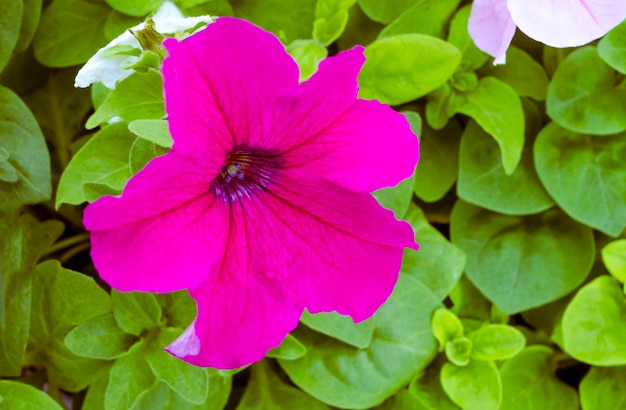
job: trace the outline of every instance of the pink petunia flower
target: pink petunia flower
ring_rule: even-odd
[[[394,185],[412,174],[418,158],[418,141],[403,116],[378,102],[357,99],[357,75],[365,59],[360,46],[321,61],[317,73],[300,85],[297,65],[275,36],[241,20],[224,17],[183,41],[165,40],[168,55],[163,65],[166,106],[174,146],[170,152],[155,159],[129,181],[121,197],[104,196],[86,208],[83,222],[91,233],[93,262],[104,280],[121,291],[168,292],[187,288],[197,305],[197,318],[167,350],[192,364],[233,369],[261,359],[295,327],[305,307],[311,312],[334,311],[351,316],[356,322],[369,318],[390,295],[398,277],[404,247],[417,249],[411,227],[380,206],[369,192]]]
[[[580,46],[601,37],[626,18],[626,1],[622,0],[474,0],[468,24],[468,31],[478,48],[495,58],[494,64],[503,64],[506,60],[506,52],[511,42],[517,27],[528,36],[549,46],[558,48]]]

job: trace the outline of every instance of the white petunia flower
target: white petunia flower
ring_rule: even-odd
[[[96,82],[100,82],[110,89],[114,89],[116,84],[134,73],[132,69],[126,68],[138,61],[143,50],[138,40],[130,31],[136,32],[146,28],[147,22],[143,22],[125,31],[91,57],[79,71],[75,79],[75,87],[85,88]],[[171,1],[165,1],[152,18],[155,31],[167,37],[183,38],[205,28],[205,24],[193,32],[188,31],[203,23],[209,24],[213,21],[210,16],[184,17],[178,8]],[[115,53],[114,48],[123,49],[123,48],[136,49],[138,53]]]

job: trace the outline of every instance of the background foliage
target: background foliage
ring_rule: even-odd
[[[466,30],[470,3],[458,0],[175,0],[186,15],[237,15],[277,34],[300,65],[303,79],[313,73],[320,59],[356,44],[365,44],[367,61],[359,77],[360,96],[390,104],[405,114],[421,141],[421,160],[412,179],[376,193],[378,199],[412,224],[422,249],[405,253],[400,281],[390,299],[372,318],[355,326],[350,319],[334,314],[303,315],[300,326],[262,362],[234,372],[195,368],[162,351],[193,319],[195,305],[185,293],[161,295],[114,292],[98,279],[88,256],[89,241],[82,225],[82,205],[104,194],[119,193],[130,176],[171,145],[164,116],[160,73],[143,65],[113,91],[97,84],[90,91],[72,87],[77,68],[109,41],[156,10],[162,0],[3,0],[0,4],[0,400],[2,409],[258,409],[340,408],[415,409],[599,409],[626,408],[626,309],[624,286],[626,279],[626,22],[598,42],[578,49],[551,49],[517,32],[505,66],[493,66],[489,57],[474,46]]]

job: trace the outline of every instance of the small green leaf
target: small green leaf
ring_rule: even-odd
[[[168,150],[152,142],[142,138],[137,138],[132,145],[129,158],[129,162],[132,174],[135,174],[145,167],[151,160],[158,156],[165,154]]]
[[[524,348],[526,341],[524,335],[514,327],[502,324],[490,324],[468,334],[467,336],[473,343],[472,358],[480,360],[502,360],[510,358],[514,356]]]
[[[512,410],[550,410],[573,409],[579,408],[576,390],[561,381],[555,376],[556,362],[553,357],[553,350],[545,346],[535,345],[527,347],[514,357],[506,361],[500,370],[503,392],[501,409]]]
[[[24,5],[22,0],[3,0],[0,4],[0,72],[2,71],[9,60],[18,41],[22,19]]]
[[[443,355],[438,355],[421,374],[410,383],[408,391],[411,395],[417,399],[420,404],[415,408],[410,407],[408,410],[458,410],[459,408],[452,402],[444,391],[441,384],[440,379],[441,368],[448,362]]]
[[[546,106],[548,114],[556,123],[574,132],[604,135],[621,132],[626,129],[626,118],[623,114],[626,110],[626,89],[617,86],[618,74],[601,59],[595,47],[588,46],[577,50],[570,54],[559,65],[549,85]]]
[[[623,74],[626,74],[626,20],[614,28],[602,38],[598,44],[598,54],[605,62],[618,71]]]
[[[65,345],[74,353],[80,356],[84,357],[108,360],[117,358],[124,354],[135,342],[136,338],[119,328],[112,313],[107,313],[84,322],[70,331],[65,338]]]
[[[165,148],[171,148],[173,144],[173,140],[169,131],[169,125],[167,120],[151,119],[143,120],[137,120],[131,121],[128,125],[129,130],[141,138],[154,143]]]
[[[402,181],[393,187],[387,188],[383,188],[373,192],[373,196],[377,199],[382,206],[393,211],[396,218],[401,220],[407,212],[412,201],[414,189],[414,175]]]
[[[120,12],[131,16],[140,17],[146,16],[148,14],[157,10],[157,9],[161,4],[163,0],[136,0],[132,1],[120,0],[106,0],[106,2],[114,9]]]
[[[388,24],[398,17],[404,12],[410,8],[424,2],[419,0],[388,0],[384,1],[370,0],[358,0],[358,4],[369,17],[373,20],[381,23]]]
[[[590,135],[578,134],[560,127],[551,122],[538,135],[534,148],[534,156],[538,175],[546,189],[563,210],[573,218],[613,236],[619,235],[626,227],[626,166],[626,133],[615,135],[598,137]]]
[[[307,349],[299,340],[292,335],[288,334],[281,344],[277,347],[271,350],[267,353],[267,357],[284,359],[287,360],[292,360],[300,358],[306,354]]]
[[[366,61],[359,76],[360,91],[358,97],[366,99],[376,99],[384,103],[394,105],[404,103],[418,98],[432,91],[447,81],[455,71],[461,59],[461,54],[458,49],[446,42],[437,38],[421,34],[405,34],[387,38],[379,39],[367,46],[365,51]]]
[[[618,367],[592,367],[579,385],[582,410],[594,410],[617,409],[626,408],[626,395],[623,394],[623,388],[626,384],[626,366]]]
[[[161,308],[153,294],[142,292],[119,292],[113,289],[111,296],[113,307],[113,312],[117,323],[122,330],[133,335],[140,335],[143,331],[148,330],[161,324]]]
[[[507,64],[497,65],[489,65],[484,68],[484,75],[497,78],[512,87],[520,97],[529,97],[541,102],[546,99],[549,80],[547,75],[542,66],[538,63],[528,54],[524,51],[512,45],[507,51]]]
[[[443,351],[447,344],[447,343],[459,338],[463,337],[463,327],[458,317],[452,312],[444,308],[440,308],[435,311],[433,315],[431,325],[433,333],[439,344],[439,351]]]
[[[63,408],[44,392],[33,387],[27,384],[9,380],[0,380],[0,408],[10,410],[62,410]]]
[[[443,28],[442,23],[434,11],[429,6],[427,2],[422,2],[406,10],[380,32],[378,38],[382,38],[391,37],[403,34],[423,34],[439,38],[443,38]]]
[[[106,410],[127,410],[132,408],[134,404],[138,401],[142,393],[150,389],[155,384],[156,379],[150,368],[146,359],[147,343],[143,341],[134,345],[127,354],[122,356],[115,361],[110,371],[109,377],[109,381],[104,398],[104,405]]]
[[[602,259],[605,266],[612,276],[621,282],[626,282],[626,239],[622,239],[613,241],[606,245],[602,250]]]
[[[327,49],[319,44],[314,40],[296,40],[286,47],[287,52],[292,56],[298,65],[300,72],[299,81],[304,81],[313,75],[317,70],[319,64],[327,55]]]
[[[578,291],[566,309],[562,321],[563,346],[566,352],[578,360],[598,366],[613,366],[626,365],[626,303],[624,293],[622,289],[614,278],[608,275],[602,275],[593,280]]]
[[[313,38],[317,40],[321,45],[329,45],[339,37],[345,28],[348,18],[348,11],[354,4],[356,0],[320,0],[316,2],[315,15],[315,20],[313,26]]]
[[[348,316],[341,315],[335,312],[321,312],[316,314],[312,314],[305,310],[302,315],[300,321],[310,328],[324,334],[332,337],[357,348],[366,348],[370,345],[374,331],[375,322],[371,319],[355,324],[352,319]]]
[[[502,386],[499,371],[492,361],[471,360],[468,365],[461,367],[448,363],[444,364],[440,377],[441,383],[444,390],[451,400],[465,410],[498,410],[502,399]]]
[[[189,296],[188,291],[181,291],[164,294],[154,294],[154,295],[162,308],[162,316],[166,326],[184,329],[188,327],[196,316],[196,302]]]
[[[127,122],[139,119],[161,119],[165,116],[161,76],[156,70],[150,70],[145,73],[136,72],[119,83],[116,87],[106,98],[102,104],[88,120],[86,124],[87,129],[91,129],[103,123],[110,121],[116,117],[118,117]]]
[[[472,341],[466,337],[463,336],[447,342],[445,346],[445,350],[446,356],[451,363],[458,366],[465,366],[469,363],[472,350]]]

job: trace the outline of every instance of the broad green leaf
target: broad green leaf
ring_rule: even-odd
[[[167,120],[153,119],[149,119],[145,120],[142,119],[131,121],[128,125],[129,130],[141,138],[154,143],[165,148],[171,148],[173,144],[173,140],[169,131],[169,126]]]
[[[35,56],[42,64],[52,67],[66,67],[86,62],[100,48],[107,44],[107,40],[104,34],[104,25],[111,10],[106,4],[84,0],[53,0],[43,13],[39,27],[33,42]]]
[[[144,292],[119,292],[112,289],[111,298],[115,320],[121,329],[126,332],[138,336],[143,332],[157,326],[162,323],[161,313],[162,314],[161,308],[153,294]]]
[[[105,393],[108,386],[109,380],[109,373],[105,373],[89,385],[82,408],[86,410],[106,410],[104,402],[105,400]]]
[[[390,188],[383,188],[373,192],[373,196],[377,199],[382,206],[393,211],[396,218],[401,220],[407,212],[412,201],[414,189],[414,175],[411,176],[402,181],[395,186]]]
[[[23,0],[23,8],[22,19],[20,29],[20,34],[14,51],[20,52],[24,52],[28,47],[33,39],[40,21],[42,10],[43,0]],[[1,64],[0,69],[1,71]]]
[[[56,206],[57,210],[62,203],[79,204],[89,199],[85,192],[85,183],[98,183],[111,188],[115,192],[119,194],[132,174],[129,164],[129,156],[131,147],[136,137],[129,132],[125,123],[116,123],[104,128],[94,135],[76,154],[72,159],[62,175],[58,187],[56,199]]]
[[[96,126],[118,117],[127,122],[139,119],[161,119],[165,116],[161,76],[156,70],[150,70],[145,73],[136,72],[119,83],[116,87],[106,98],[102,104],[88,120],[85,126],[89,129],[95,128]]]
[[[314,40],[296,40],[286,47],[287,52],[292,56],[298,65],[300,70],[300,75],[299,80],[304,81],[313,75],[317,71],[318,65],[327,55],[327,49],[319,44]]]
[[[95,317],[79,325],[70,331],[65,338],[64,343],[72,352],[83,357],[108,360],[122,356],[134,343],[138,339],[119,328],[112,313],[107,313],[103,315]]]
[[[501,409],[514,410],[547,410],[578,409],[577,395],[575,390],[561,381],[555,376],[556,366],[552,349],[538,344],[524,348],[519,354],[505,362],[500,371],[503,392]]]
[[[138,172],[142,169],[153,159],[166,153],[167,153],[168,149],[162,147],[152,142],[142,138],[137,138],[131,147],[129,158],[129,163],[131,171],[134,174]]]
[[[300,318],[301,322],[316,331],[339,340],[354,347],[364,349],[370,345],[375,328],[375,323],[373,319],[369,319],[356,324],[349,316],[341,315],[335,312],[321,312],[316,314],[312,314],[305,310]]]
[[[479,320],[484,322],[489,321],[491,312],[491,303],[469,280],[465,274],[458,281],[456,287],[448,294],[453,304],[451,311],[455,313],[459,317]]]
[[[415,4],[406,9],[384,28],[379,34],[379,38],[391,37],[402,34],[410,34],[414,33],[423,34],[444,39],[444,28],[448,20],[459,4],[460,0],[420,0],[412,2]],[[378,2],[377,6],[384,6],[385,2]],[[370,0],[366,3],[371,3],[370,7],[375,5]]]
[[[112,40],[121,34],[126,30],[140,23],[144,18],[135,17],[124,14],[114,10],[109,14],[105,24],[104,31],[105,35],[108,40]]]
[[[3,216],[0,220],[0,263],[0,376],[20,376],[22,361],[28,339],[31,313],[32,277],[36,262],[39,257],[54,241],[61,233],[64,227],[57,221],[39,222],[28,213],[18,217]]]
[[[573,133],[551,122],[538,135],[534,148],[534,156],[538,175],[546,189],[563,210],[573,218],[613,236],[617,236],[626,226],[626,166],[626,133],[601,137]]]
[[[462,130],[457,121],[450,121],[445,127],[437,131],[427,125],[422,126],[423,131],[420,135],[420,159],[416,168],[414,192],[421,199],[427,202],[435,202],[441,199],[450,189],[456,180],[459,166],[459,147]]]
[[[602,38],[598,44],[598,55],[610,66],[623,74],[626,74],[626,20],[613,29]]]
[[[275,34],[285,43],[289,43],[297,39],[304,39],[311,38],[311,32],[315,16],[315,0],[235,0],[230,2],[236,15],[241,18],[248,20],[257,25]]]
[[[524,51],[512,45],[507,51],[507,64],[497,65],[488,65],[483,69],[485,75],[491,76],[497,78],[512,87],[520,97],[529,97],[539,101],[542,101],[546,99],[549,80],[547,75],[542,66],[538,63],[528,54]]]
[[[156,383],[156,379],[150,368],[146,359],[146,354],[148,349],[146,340],[132,346],[129,352],[116,360],[111,368],[109,376],[109,381],[104,398],[104,405],[107,410],[126,410],[131,409],[138,400],[140,395],[144,392],[148,390]]]
[[[3,0],[0,4],[0,72],[2,71],[9,60],[20,36],[20,29],[22,20],[22,16],[24,12],[24,5],[22,0]]]
[[[524,348],[526,341],[524,335],[514,327],[502,324],[490,324],[468,334],[467,336],[472,342],[473,347],[472,354],[472,359],[485,360],[502,360],[510,358],[514,356]]]
[[[348,10],[352,7],[356,0],[318,0],[316,4],[315,13],[315,20],[313,26],[313,38],[317,40],[322,45],[329,45],[339,37],[345,28],[348,18]]]
[[[471,5],[467,5],[458,10],[451,21],[448,33],[447,42],[451,44],[461,51],[462,55],[462,59],[460,64],[459,69],[465,71],[472,71],[477,69],[485,63],[489,57],[487,54],[477,48],[474,43],[468,32],[468,23],[471,7]]]
[[[447,343],[463,336],[463,327],[458,317],[451,311],[445,308],[441,308],[434,311],[431,323],[432,331],[439,344],[439,351],[443,351]]]
[[[8,151],[0,146],[0,181],[12,183],[17,181],[19,177],[17,169],[9,162],[10,155]]]
[[[558,67],[549,85],[546,106],[548,115],[557,123],[563,127],[576,132],[602,135],[623,132],[626,128],[626,118],[623,114],[626,110],[626,89],[617,86],[618,74],[600,58],[595,47],[588,46],[577,50],[568,56]]]
[[[462,273],[465,265],[465,256],[461,250],[449,242],[438,230],[431,226],[421,210],[416,205],[412,204],[404,218],[411,224],[415,233],[416,241],[420,244],[420,248],[417,252],[409,249],[405,249],[401,271],[418,279],[436,296],[441,300],[445,299],[448,294],[454,287]]]
[[[617,409],[626,408],[626,395],[623,394],[623,389],[626,384],[626,366],[618,367],[592,367],[579,385],[582,410],[594,410]]]
[[[54,380],[59,387],[72,392],[76,392],[85,388],[100,375],[100,371],[105,370],[108,364],[104,361],[80,357],[71,352],[64,343],[64,338],[73,327],[110,311],[110,299],[108,294],[96,284],[93,278],[62,268],[57,260],[50,260],[37,266],[33,280],[31,324],[27,356],[29,365],[46,365],[49,380]]]
[[[467,93],[462,94],[463,103],[459,103],[456,111],[470,116],[490,135],[494,138],[500,148],[502,164],[506,174],[512,174],[521,159],[524,142],[524,115],[520,99],[516,92],[508,85],[493,77],[485,77],[480,80],[477,88]]]
[[[444,391],[441,384],[440,379],[441,368],[448,362],[444,355],[438,355],[428,366],[423,373],[411,381],[408,391],[412,396],[416,398],[419,404],[415,409],[411,408],[410,410],[458,410],[459,408],[452,402]]]
[[[517,215],[531,214],[543,211],[551,207],[554,203],[539,181],[535,168],[533,159],[532,146],[533,139],[528,138],[519,164],[511,174],[507,175],[502,164],[501,155],[496,142],[473,121],[468,124],[463,133],[460,146],[460,157],[459,176],[457,186],[458,196],[466,201],[490,210],[506,214]]]
[[[451,214],[451,236],[453,243],[463,250],[467,256],[466,270],[468,277],[485,296],[491,300],[505,313],[512,314],[553,301],[567,294],[579,285],[590,272],[594,258],[594,243],[591,229],[570,219],[558,209],[552,209],[540,214],[520,217],[497,214],[474,206],[462,201],[458,201]]]
[[[454,9],[459,2],[455,0],[438,0],[434,1],[430,0],[389,0],[385,1],[369,0],[358,0],[358,4],[371,19],[378,22],[388,24],[398,17],[407,10],[413,7],[420,7],[427,10],[431,8],[435,15],[439,17],[443,20],[447,9],[451,8]],[[439,5],[435,3],[444,3]]]
[[[17,95],[7,88],[0,86],[0,147],[8,156],[4,161],[7,165],[3,169],[12,170],[17,173],[18,179],[13,181],[0,180],[0,195],[2,199],[0,203],[0,211],[12,211],[25,204],[31,204],[48,200],[51,194],[50,157],[42,133],[33,115],[25,104]]]
[[[305,346],[297,339],[292,335],[288,334],[281,344],[277,347],[271,350],[267,353],[267,357],[278,358],[288,360],[292,360],[297,359],[301,357],[305,354],[307,350]]]
[[[460,366],[465,366],[469,363],[472,350],[472,341],[466,337],[463,336],[447,342],[445,346],[445,354],[449,361],[455,365]]]
[[[226,390],[226,397],[222,394],[216,397],[209,397],[204,404],[193,404],[186,400],[164,383],[157,381],[152,387],[140,393],[132,410],[138,409],[155,410],[195,410],[218,409],[222,409],[226,403],[229,389]]]
[[[502,386],[499,372],[496,366],[491,361],[471,360],[467,366],[460,367],[449,363],[444,364],[441,371],[440,379],[443,388],[452,401],[465,410],[498,410],[502,397]]]
[[[612,241],[603,248],[601,254],[605,266],[612,276],[621,282],[626,282],[626,239],[619,239],[621,240]]]
[[[440,306],[438,299],[417,280],[408,275],[401,275],[394,292],[374,316],[375,328],[372,340],[368,348],[358,349],[300,326],[293,334],[307,347],[307,354],[296,360],[279,360],[280,364],[295,384],[314,397],[330,405],[347,408],[367,408],[381,403],[423,369],[435,354],[436,348],[434,339],[430,330],[430,316],[433,310]]]
[[[366,99],[376,99],[384,103],[395,105],[407,102],[418,98],[434,90],[450,78],[456,69],[461,59],[461,55],[458,49],[442,40],[422,34],[405,34],[376,40],[366,47],[365,54],[367,59],[359,76],[360,92],[358,97]]]
[[[27,384],[9,380],[0,380],[0,408],[10,410],[62,410],[63,408],[49,396],[45,393]]]
[[[196,316],[196,303],[189,295],[187,291],[179,291],[165,294],[154,294],[155,297],[162,309],[162,319],[166,327],[174,327],[184,329],[188,327]]]
[[[163,1],[164,0],[135,0],[131,1],[123,0],[105,0],[112,8],[120,12],[128,15],[137,17],[141,17],[156,11]]]
[[[381,405],[373,408],[373,410],[427,410],[428,408],[421,403],[418,398],[413,395],[406,389],[401,389],[401,390],[381,404]]]
[[[268,362],[264,360],[251,366],[251,375],[245,391],[236,410],[255,410],[259,409],[276,410],[308,409],[313,410],[322,410],[329,409],[327,406],[302,391],[287,384],[279,378],[277,374],[272,370]]]
[[[564,350],[576,359],[591,364],[599,366],[613,366],[626,365],[626,304],[624,292],[614,278],[608,275],[601,275],[580,289],[570,303],[563,316],[562,323]]]

